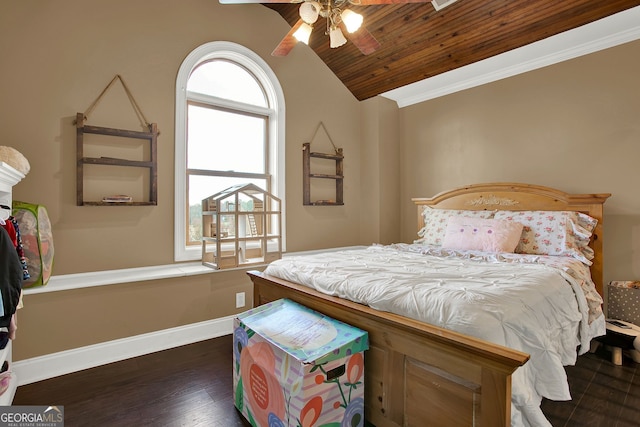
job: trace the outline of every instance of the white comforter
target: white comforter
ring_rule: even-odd
[[[605,333],[605,323],[600,308],[601,300],[590,279],[588,267],[572,258],[505,254],[492,254],[470,251],[447,251],[427,246],[398,244],[299,256],[288,256],[269,265],[264,273],[315,288],[321,292],[365,304],[373,308],[402,315],[480,338],[528,353],[531,359],[512,376],[512,426],[550,426],[540,409],[541,397],[566,401],[571,398],[563,366],[574,364],[578,355],[588,350],[591,338]]]

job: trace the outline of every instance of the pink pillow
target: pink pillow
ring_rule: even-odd
[[[513,253],[520,240],[523,228],[522,224],[512,221],[476,218],[455,217],[451,217],[448,221],[444,239],[442,247],[451,249],[476,250],[487,252],[508,252]]]

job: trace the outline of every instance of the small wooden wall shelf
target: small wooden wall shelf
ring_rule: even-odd
[[[76,118],[77,143],[76,147],[77,161],[77,206],[140,206],[157,205],[157,143],[158,129],[155,123],[149,124],[149,132],[118,129],[94,126],[84,125],[85,115],[78,112]],[[148,201],[116,202],[92,201],[84,201],[84,165],[101,165],[145,168],[149,169],[149,194]],[[149,161],[128,160],[109,157],[84,157],[84,134],[93,134],[147,140],[149,144]]]
[[[303,143],[303,205],[321,206],[325,205],[329,206],[334,205],[343,205],[343,182],[344,178],[343,173],[343,161],[344,157],[342,153],[342,149],[336,149],[336,153],[332,154],[315,152],[311,152],[310,143]],[[336,190],[336,196],[335,200],[319,200],[311,201],[311,178],[330,179],[335,180]],[[336,171],[335,175],[327,174],[319,174],[311,172],[311,158],[316,158],[336,161]]]

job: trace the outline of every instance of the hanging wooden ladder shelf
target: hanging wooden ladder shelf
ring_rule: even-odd
[[[335,154],[316,152],[311,152],[311,143],[303,143],[303,205],[320,206],[333,206],[344,205],[343,196],[343,183],[344,179],[343,170],[343,162],[344,158],[342,148],[337,149],[322,122],[320,122],[314,133],[314,138],[320,126],[323,128],[335,150]],[[327,200],[311,200],[311,178],[330,179],[335,181],[335,199]],[[335,174],[311,173],[311,158],[330,160],[335,160]]]
[[[156,123],[148,123],[121,77],[117,74],[85,113],[77,113],[75,122],[76,128],[76,147],[77,169],[76,183],[77,189],[77,206],[142,206],[157,205],[157,138],[159,134]],[[98,165],[145,168],[149,169],[149,183],[148,200],[136,201],[116,197],[93,201],[84,200],[85,165]],[[139,131],[84,125],[89,113],[109,88],[117,81],[121,82],[143,127],[149,131]],[[84,138],[85,134],[103,135],[138,140],[148,140],[148,160],[132,160],[110,157],[85,157],[84,152],[85,143]]]

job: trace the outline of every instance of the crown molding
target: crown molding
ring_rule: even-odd
[[[395,101],[401,108],[485,84],[612,47],[632,41],[640,39],[640,6],[627,10],[579,27],[481,61],[414,83],[384,93],[380,95]]]

